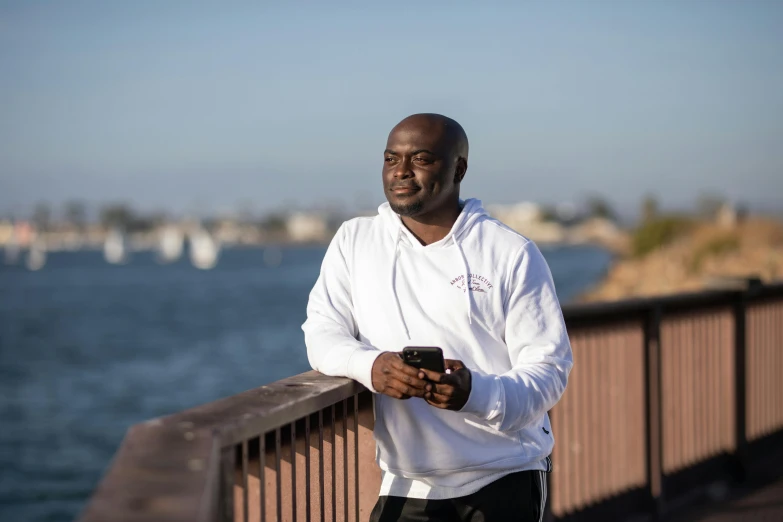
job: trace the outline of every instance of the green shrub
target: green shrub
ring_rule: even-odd
[[[634,256],[640,257],[668,244],[678,237],[687,232],[691,226],[691,220],[680,216],[663,216],[650,219],[645,222],[638,228],[633,233],[631,241],[631,251]]]
[[[700,269],[704,261],[710,257],[737,250],[740,245],[739,239],[736,234],[728,233],[711,239],[700,246],[694,252],[689,263],[690,272],[694,272]]]

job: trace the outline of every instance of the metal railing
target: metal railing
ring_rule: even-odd
[[[562,520],[617,518],[642,511],[660,515],[670,508],[672,500],[723,475],[740,477],[757,462],[760,452],[783,451],[776,443],[783,431],[783,285],[715,292],[567,307],[563,309],[574,351],[575,365],[565,396],[550,414],[556,439],[550,483],[550,517]],[[381,485],[372,432],[374,419],[371,394],[356,382],[308,372],[228,398],[131,427],[111,465],[82,514],[81,520],[250,521],[367,521]]]

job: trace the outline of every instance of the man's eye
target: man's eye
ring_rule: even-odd
[[[423,163],[425,164],[432,163],[430,162],[432,161],[427,158],[419,157],[417,157],[413,160],[419,163]]]
[[[393,157],[388,157],[384,158],[384,161],[388,163],[390,163],[395,160],[394,159]]]

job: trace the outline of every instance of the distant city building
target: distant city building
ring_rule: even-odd
[[[507,205],[489,205],[487,209],[490,214],[509,226],[515,230],[519,227],[524,227],[533,223],[537,223],[541,221],[543,217],[543,211],[540,205],[530,202],[522,202],[517,204]]]
[[[240,242],[243,234],[242,227],[236,221],[229,219],[222,219],[214,225],[214,236],[221,244],[228,245],[232,245]]]
[[[325,241],[328,237],[328,224],[326,219],[319,215],[303,213],[295,213],[289,217],[286,223],[286,227],[290,240],[297,242],[306,242]]]
[[[6,245],[11,243],[14,236],[14,227],[13,223],[7,220],[2,220],[4,221],[0,221],[0,245]]]
[[[725,228],[732,228],[737,225],[738,219],[738,211],[731,205],[724,202],[716,212],[715,220],[718,225]]]
[[[557,243],[565,240],[565,230],[559,223],[546,221],[544,211],[540,205],[530,202],[522,202],[514,205],[489,205],[487,211],[493,216],[514,230],[534,241],[544,243]]]
[[[1,234],[2,236],[2,244],[6,244],[6,242],[15,243],[15,246],[26,248],[30,245],[35,238],[36,234],[35,228],[28,221],[17,221],[15,224],[4,220]]]

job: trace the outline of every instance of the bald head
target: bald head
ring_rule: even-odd
[[[393,128],[388,136],[384,158],[383,178],[386,195],[392,209],[402,217],[446,216],[455,219],[459,212],[459,188],[467,170],[468,140],[464,129],[453,119],[437,114],[415,114],[404,119]]]
[[[407,132],[416,132],[431,135],[429,136],[438,137],[444,147],[451,150],[456,156],[467,160],[469,149],[468,138],[462,126],[456,121],[443,115],[431,113],[421,113],[412,115],[405,118],[396,125],[390,133],[390,137],[396,132],[402,131]]]

